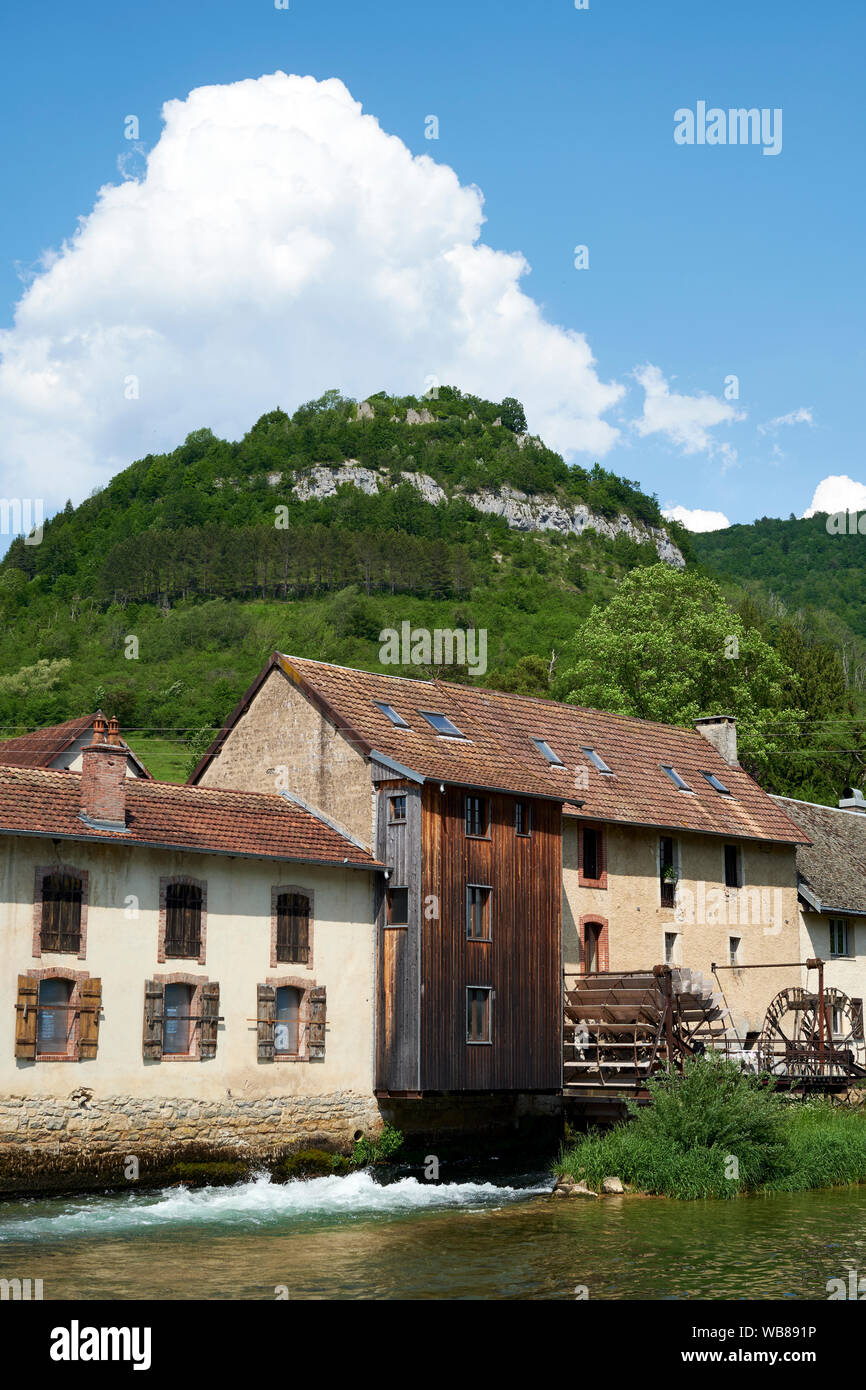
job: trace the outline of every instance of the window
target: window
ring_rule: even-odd
[[[407,799],[406,795],[394,795],[389,797],[389,822],[392,824],[406,823],[406,817]]]
[[[488,805],[486,797],[467,796],[465,800],[465,832],[467,836],[478,838],[487,838],[488,832]]]
[[[491,1007],[492,989],[488,987],[468,987],[467,992],[467,1043],[490,1043],[492,1039],[492,1012]]]
[[[731,795],[730,791],[724,783],[715,774],[704,771],[700,773],[708,782],[712,788],[721,794],[727,795]]]
[[[82,880],[73,874],[65,872],[57,872],[43,876],[41,888],[42,905],[41,912],[41,950],[48,952],[65,952],[78,954],[81,947],[81,927],[83,892]]]
[[[544,739],[538,738],[532,738],[532,742],[537,749],[545,758],[550,765],[562,767],[566,765],[563,762]]]
[[[167,983],[164,992],[164,1018],[162,1052],[167,1055],[189,1055],[193,1050],[191,1046],[193,1023],[192,1016],[193,986],[181,983]]]
[[[830,956],[849,956],[849,919],[839,919],[831,918],[829,923],[830,939]]]
[[[300,1024],[301,992],[297,987],[284,986],[276,988],[275,1005],[274,1052],[281,1055],[297,1055],[300,1050]]]
[[[665,964],[670,965],[676,964],[677,944],[678,933],[665,932],[664,937],[664,944]]]
[[[527,837],[531,835],[532,825],[532,809],[530,801],[517,801],[515,807],[515,831],[517,835]]]
[[[596,769],[603,774],[613,775],[612,770],[595,750],[593,747],[582,747],[582,750]]]
[[[727,844],[724,847],[724,883],[727,888],[740,888],[739,851],[737,845]]]
[[[38,985],[38,1008],[36,1038],[36,1056],[69,1054],[74,1022],[74,1013],[71,1003],[74,981],[63,978],[42,978]]]
[[[583,857],[583,874],[585,878],[596,880],[600,877],[601,856],[600,833],[596,828],[584,827],[582,831]]]
[[[166,890],[165,957],[198,958],[201,953],[202,890],[198,885],[181,882],[168,884]]]
[[[677,876],[674,857],[674,843],[673,838],[662,836],[659,843],[660,883],[660,890],[661,906],[674,908]]]
[[[467,889],[467,939],[472,940],[480,940],[487,941],[491,940],[490,921],[491,889],[489,886],[469,885]]]
[[[692,790],[672,765],[661,765],[663,770],[678,789],[688,792]]]
[[[736,966],[741,963],[740,959],[741,937],[729,937],[729,962],[731,966]]]
[[[600,969],[600,944],[603,929],[601,923],[587,922],[584,927],[584,968],[586,973],[597,973]]]
[[[466,737],[451,720],[441,713],[425,711],[418,711],[435,730],[437,734],[460,738]]]
[[[393,725],[399,728],[408,729],[411,727],[396,711],[391,705],[384,702],[374,701],[374,705],[388,718]]]
[[[308,964],[310,949],[310,899],[304,894],[297,892],[282,892],[277,895],[276,910],[276,956],[277,962]]]
[[[409,903],[409,892],[408,887],[388,887],[387,894],[387,909],[389,925],[408,925]]]

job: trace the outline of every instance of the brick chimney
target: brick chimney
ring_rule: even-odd
[[[696,730],[715,747],[728,764],[738,767],[736,719],[732,716],[720,715],[700,718],[694,721]]]
[[[127,752],[120,738],[118,721],[113,717],[107,725],[101,711],[94,717],[92,742],[82,749],[82,761],[80,817],[100,828],[126,830],[126,809],[125,805]]]
[[[862,790],[858,788],[845,787],[843,797],[839,802],[839,808],[866,814],[866,798],[864,798]]]

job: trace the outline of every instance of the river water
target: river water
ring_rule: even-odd
[[[544,1173],[493,1182],[453,1182],[434,1185],[409,1176],[384,1185],[364,1173],[277,1185],[264,1176],[230,1187],[25,1200],[0,1204],[0,1278],[41,1278],[46,1299],[363,1299],[650,1299],[827,1299],[826,1281],[866,1268],[866,1187],[692,1204],[627,1196],[593,1201],[549,1198],[550,1180]]]

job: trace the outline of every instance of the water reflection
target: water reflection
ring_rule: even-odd
[[[409,1178],[383,1188],[363,1174],[278,1186],[263,1178],[231,1188],[24,1202],[0,1206],[0,1278],[23,1270],[44,1280],[46,1298],[273,1299],[280,1285],[295,1299],[574,1299],[577,1286],[587,1286],[590,1299],[827,1299],[826,1282],[856,1267],[866,1273],[866,1187],[709,1203],[677,1203],[625,1197],[595,1202],[552,1199],[533,1186],[462,1183],[438,1187]]]

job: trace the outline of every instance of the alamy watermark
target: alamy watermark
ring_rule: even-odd
[[[0,498],[0,534],[16,536],[24,534],[24,544],[29,545],[39,545],[43,539],[44,513],[44,499],[18,498],[10,499]]]
[[[412,628],[410,621],[403,621],[400,629],[383,629],[379,634],[379,660],[383,665],[464,666],[474,675],[483,676],[487,669],[487,629],[440,629]]]
[[[696,109],[680,108],[674,112],[674,142],[680,145],[761,145],[763,155],[777,156],[782,150],[782,108],[730,108],[708,107],[706,100],[696,102]]]

